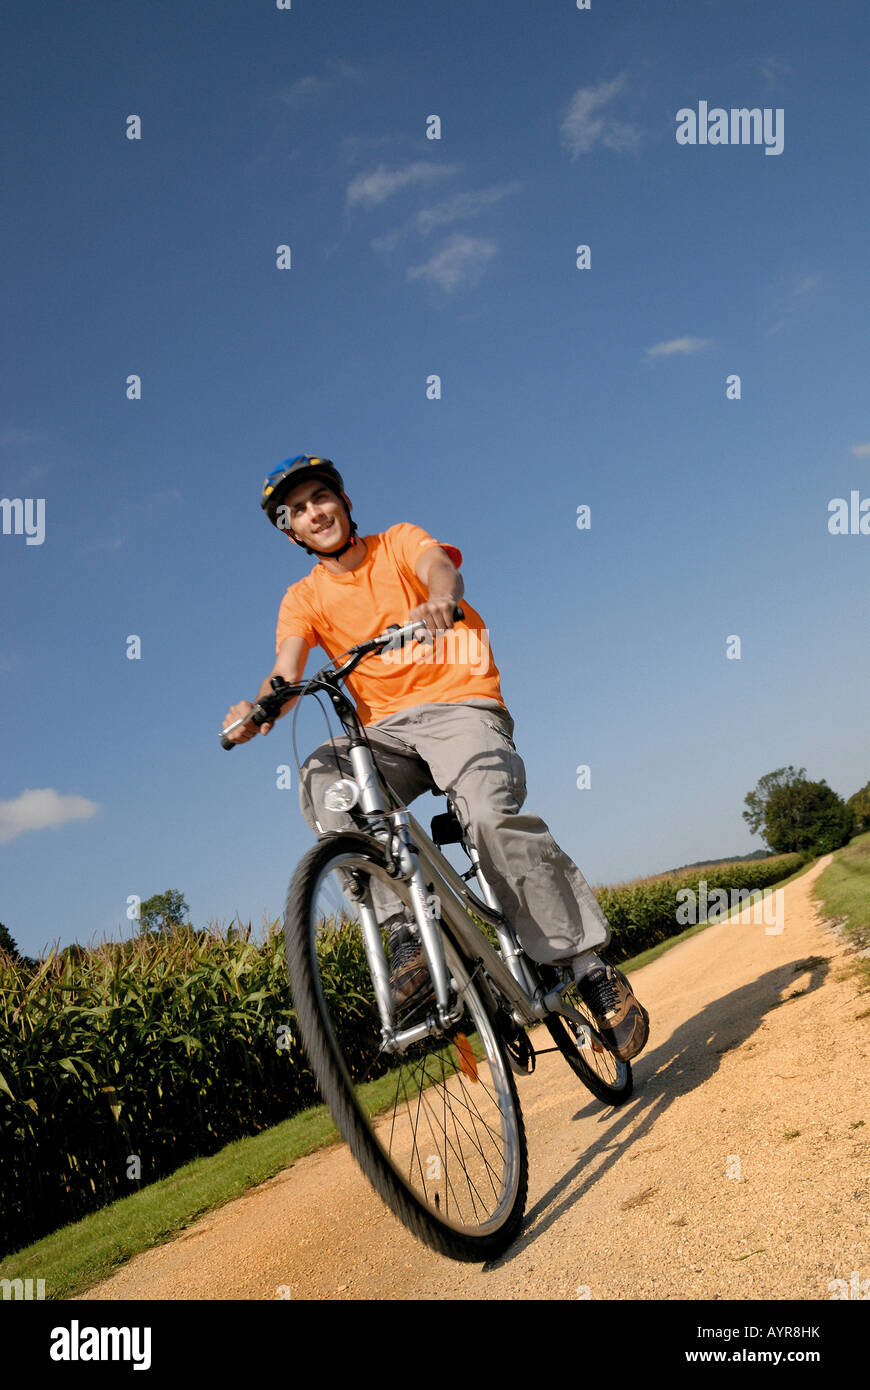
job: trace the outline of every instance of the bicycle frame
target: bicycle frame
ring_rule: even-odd
[[[386,956],[371,896],[349,870],[350,896],[359,908],[364,944],[379,1011],[385,1050],[402,1051],[431,1033],[447,1031],[460,1017],[463,1008],[451,981],[455,981],[460,992],[468,983],[461,956],[484,970],[491,987],[508,1008],[515,1024],[523,1028],[556,1012],[574,1023],[580,1046],[590,1044],[595,1033],[586,1019],[561,997],[571,980],[548,990],[534,962],[526,955],[481,869],[475,847],[462,838],[486,901],[476,897],[408,809],[391,804],[392,794],[379,775],[355,707],[340,685],[366,655],[408,641],[428,626],[421,620],[404,624],[348,650],[349,660],[339,667],[326,666],[308,680],[291,685],[273,676],[273,695],[264,697],[248,715],[221,731],[224,748],[235,746],[225,736],[248,721],[258,724],[276,718],[288,701],[319,689],[328,695],[349,740],[347,753],[351,766],[356,797],[352,818],[361,836],[374,840],[385,853],[390,872],[386,885],[400,877],[409,887],[416,922],[434,989],[436,1006],[423,1023],[396,1032]],[[497,951],[470,918],[471,911],[493,928],[500,943]],[[438,919],[445,923],[451,944],[445,952]],[[377,866],[368,865],[366,875],[382,876]]]
[[[448,1028],[458,1017],[436,919],[441,917],[455,941],[471,961],[479,962],[492,984],[507,1003],[515,1023],[524,1028],[554,1012],[564,1015],[589,1035],[588,1021],[561,998],[560,988],[548,992],[518,940],[480,866],[476,850],[462,839],[487,902],[477,898],[408,809],[388,809],[381,794],[381,782],[370,750],[360,733],[355,711],[343,701],[334,703],[350,741],[348,754],[366,823],[357,827],[377,840],[398,864],[399,875],[409,885],[418,928],[435,990],[437,1016],[398,1033],[394,1030],[387,961],[372,903],[358,900],[364,941],[380,1013],[384,1047],[400,1052],[432,1032]],[[468,914],[470,910],[495,930],[501,951],[496,951]]]

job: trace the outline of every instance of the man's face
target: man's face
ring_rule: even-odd
[[[278,525],[285,530],[291,530],[297,539],[317,550],[329,551],[343,546],[350,533],[350,524],[343,502],[326,484],[317,478],[297,484],[284,498],[277,515]]]

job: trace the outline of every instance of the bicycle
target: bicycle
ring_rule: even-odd
[[[525,1029],[543,1021],[558,1049],[595,1097],[616,1107],[632,1095],[632,1069],[607,1050],[568,971],[536,963],[526,955],[482,872],[476,850],[451,805],[431,822],[431,838],[380,776],[366,732],[341,684],[366,657],[423,637],[423,620],[399,626],[346,650],[344,665],[330,664],[294,685],[272,677],[273,692],[220,734],[224,748],[236,747],[227,734],[247,723],[273,722],[288,699],[321,692],[328,696],[347,735],[348,778],[337,757],[338,779],[326,792],[325,805],[349,813],[355,828],[323,832],[297,866],[289,888],[284,921],[287,967],[299,1030],[316,1081],[340,1133],[377,1192],[403,1224],[429,1247],[456,1260],[482,1262],[504,1252],[520,1231],[527,1196],[528,1160],[524,1127],[514,1075],[532,1073],[537,1053]],[[419,934],[429,974],[428,987],[402,1005],[394,1004],[390,986],[389,934],[383,923],[387,892],[401,903],[409,932]],[[461,875],[440,851],[448,843],[460,844],[472,866]],[[467,885],[476,876],[480,896]]]

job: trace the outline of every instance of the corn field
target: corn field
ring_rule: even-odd
[[[612,929],[612,940],[607,949],[607,957],[615,963],[629,959],[686,929],[676,918],[677,893],[685,888],[697,892],[699,883],[705,882],[708,895],[721,888],[727,892],[767,888],[797,871],[808,858],[807,854],[795,853],[764,859],[702,866],[683,873],[656,876],[610,887],[596,887],[595,892]]]
[[[238,1138],[254,1134],[319,1101],[319,1095],[298,1038],[287,984],[283,930],[275,925],[264,943],[251,942],[249,929],[221,935],[182,927],[88,950],[77,946],[47,956],[32,973],[0,951],[0,1250],[5,1254]],[[364,1010],[356,983],[365,964],[353,947],[358,937],[339,924],[325,934],[322,953],[326,981],[339,999],[348,1048],[360,1066],[370,1062],[379,1041],[379,1028]]]

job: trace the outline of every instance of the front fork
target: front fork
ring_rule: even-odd
[[[361,921],[363,940],[376,995],[385,1049],[389,1051],[403,1051],[432,1032],[445,1031],[456,1022],[461,1013],[445,960],[435,903],[428,893],[423,873],[412,847],[406,811],[394,811],[385,816],[385,823],[377,837],[384,843],[389,873],[408,884],[415,921],[432,981],[435,997],[434,1009],[423,1022],[397,1032],[394,1025],[394,1014],[386,956],[370,893],[358,885],[357,905]]]
[[[429,893],[417,855],[413,852],[406,812],[396,812],[392,817],[395,833],[391,849],[399,870],[399,876],[408,883],[418,930],[435,992],[438,1020],[441,1027],[446,1028],[456,1021],[456,996],[448,974],[438,923],[439,917],[434,901]]]

